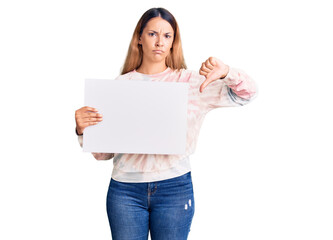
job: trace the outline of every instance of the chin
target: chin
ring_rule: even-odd
[[[165,61],[166,57],[164,56],[157,55],[159,56],[154,56],[153,59],[155,61],[159,61],[157,62],[164,61]]]

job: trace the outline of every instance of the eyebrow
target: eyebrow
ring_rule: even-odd
[[[155,33],[157,33],[159,32],[152,30],[148,30],[153,32]],[[171,32],[167,32],[166,34],[171,34]]]

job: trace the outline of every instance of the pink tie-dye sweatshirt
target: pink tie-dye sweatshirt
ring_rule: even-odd
[[[257,91],[256,85],[253,81],[244,71],[231,67],[226,78],[217,80],[211,83],[200,93],[200,85],[205,81],[205,77],[194,71],[183,69],[179,71],[168,68],[164,71],[157,74],[150,75],[139,73],[134,70],[126,74],[118,76],[115,80],[134,80],[172,82],[185,82],[189,83],[188,100],[188,112],[186,153],[182,155],[143,154],[105,153],[92,153],[97,160],[108,160],[113,158],[113,167],[112,178],[118,181],[125,182],[148,182],[164,180],[182,175],[190,171],[190,166],[189,157],[195,150],[200,129],[205,116],[212,109],[221,107],[240,106],[245,105],[255,98]],[[83,136],[79,136],[79,142],[82,147]]]

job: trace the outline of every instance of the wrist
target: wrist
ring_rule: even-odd
[[[222,79],[223,79],[228,75],[229,71],[229,67],[230,66],[226,65],[226,69],[227,69],[225,73],[219,78]]]
[[[83,132],[77,130],[77,128],[75,128],[76,134],[76,135],[81,136],[83,135]]]

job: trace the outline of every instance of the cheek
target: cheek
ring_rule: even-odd
[[[145,40],[142,44],[142,48],[148,50],[153,48],[154,46],[154,45],[153,41]]]
[[[168,41],[166,44],[169,50],[172,46],[173,42],[174,41]]]

